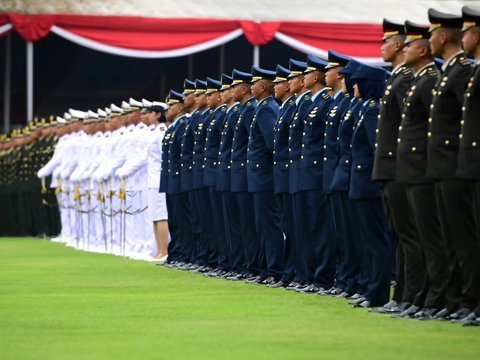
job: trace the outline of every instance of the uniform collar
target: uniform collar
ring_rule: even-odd
[[[335,101],[340,95],[341,94],[343,93],[342,90],[338,90],[334,95],[333,99],[334,97]]]
[[[394,68],[392,70],[392,74],[398,73],[397,72],[398,70],[405,65],[405,62],[403,62],[399,64]]]
[[[295,101],[296,103],[297,106],[299,104],[301,99],[307,94],[311,94],[311,91],[309,90],[307,91],[306,91],[298,96]]]
[[[460,50],[460,51],[454,54],[447,60],[445,62],[442,66],[442,72],[445,72],[451,61],[456,57],[461,54],[463,54],[463,50]]]
[[[283,108],[286,103],[296,95],[291,94],[293,95],[289,96],[285,101],[284,100],[280,107],[281,108]]]
[[[418,74],[422,72],[422,71],[428,67],[433,66],[431,65],[435,65],[435,64],[433,61],[425,65],[416,72],[415,73],[414,77],[416,78]]]
[[[239,102],[237,102],[233,103],[229,108],[228,106],[227,113],[229,113],[235,106],[239,105]]]
[[[328,92],[328,88],[326,87],[325,87],[314,94],[311,99],[312,101],[312,102],[316,100],[316,99],[320,94],[324,92]]]

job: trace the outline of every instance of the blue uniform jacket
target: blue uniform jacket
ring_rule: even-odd
[[[216,187],[216,183],[218,160],[218,155],[220,144],[221,134],[226,114],[227,109],[226,105],[222,105],[214,111],[207,128],[205,141],[204,172],[204,185],[207,187]]]
[[[193,129],[194,133],[193,160],[192,162],[193,166],[193,181],[192,185],[193,189],[200,189],[205,187],[204,182],[204,159],[205,143],[207,128],[210,121],[213,115],[213,110],[207,109],[202,114],[197,124]]]
[[[331,191],[343,191],[348,192],[350,179],[350,172],[352,159],[351,152],[352,137],[355,125],[359,117],[359,113],[363,103],[354,98],[350,102],[349,109],[347,110],[340,123],[338,131],[337,156],[337,161],[334,174],[330,188]]]
[[[375,150],[376,132],[379,110],[379,102],[374,100],[366,100],[363,104],[359,114],[360,118],[356,124],[352,139],[352,165],[349,192],[348,196],[352,199],[360,199],[380,197],[380,188],[378,183],[372,179],[373,163]]]
[[[288,149],[289,137],[289,128],[296,110],[296,105],[295,100],[296,98],[293,94],[283,105],[280,109],[279,116],[274,128],[273,173],[274,171],[274,193],[288,193],[289,189],[288,185],[289,181],[289,174],[288,170],[289,164],[289,153]]]
[[[227,112],[223,126],[218,155],[218,161],[216,185],[217,192],[218,191],[226,192],[231,190],[231,152],[234,130],[239,114],[239,105],[237,104],[231,107]]]
[[[248,191],[247,170],[247,151],[250,127],[255,109],[256,105],[256,102],[252,97],[243,104],[239,106],[239,115],[234,130],[231,153],[231,192],[244,192]]]
[[[323,173],[323,192],[330,193],[330,188],[334,175],[336,165],[338,161],[338,151],[337,153],[339,139],[338,135],[339,125],[350,104],[350,99],[349,94],[345,94],[341,92],[334,99],[333,107],[329,111],[325,124],[324,154]]]
[[[189,119],[185,114],[177,118],[173,125],[173,130],[170,137],[169,141],[168,160],[168,194],[177,194],[181,192],[180,169],[181,171],[181,148],[182,140],[186,126],[189,120]]]
[[[308,114],[311,104],[311,92],[305,92],[298,101],[297,99],[298,104],[297,104],[293,118],[289,127],[289,141],[288,145],[289,157],[289,193],[292,194],[299,191],[299,162],[301,155],[303,131],[303,120]]]
[[[168,166],[169,146],[170,138],[174,129],[173,125],[169,126],[164,135],[162,142],[162,157],[161,172],[160,177],[159,192],[168,193],[168,170],[169,172]]]
[[[322,183],[323,181],[323,168],[325,124],[328,112],[332,105],[333,100],[329,94],[327,89],[323,89],[311,103],[308,114],[303,120],[304,126],[303,131],[301,153],[299,164],[299,191],[323,189]]]
[[[185,128],[184,134],[182,139],[181,164],[181,170],[180,174],[181,180],[181,188],[182,192],[189,191],[193,189],[193,158],[194,136],[194,129],[198,124],[199,120],[200,121],[202,110],[198,109],[192,113],[188,122]]]

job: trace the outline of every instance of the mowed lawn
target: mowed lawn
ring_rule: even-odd
[[[480,359],[480,328],[466,328],[450,323],[393,319],[387,316],[369,313],[363,309],[353,309],[342,299],[300,294],[243,283],[207,278],[201,275],[155,266],[151,263],[129,260],[114,256],[82,252],[49,241],[27,238],[0,238],[0,359],[250,359]]]

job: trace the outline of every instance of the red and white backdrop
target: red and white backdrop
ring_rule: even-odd
[[[10,13],[0,15],[0,37],[14,30],[25,40],[31,42],[40,41],[51,32],[77,44],[100,51],[116,55],[143,58],[162,58],[183,56],[206,50],[229,42],[243,35],[254,46],[266,45],[274,39],[305,53],[312,53],[324,58],[329,48],[368,62],[379,62],[379,44],[382,34],[381,24],[345,23],[327,23],[300,21],[272,21],[258,22],[243,20],[184,18],[173,19],[126,16],[72,15],[27,15]]]

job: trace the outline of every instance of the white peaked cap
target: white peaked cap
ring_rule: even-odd
[[[117,113],[121,113],[122,111],[122,109],[114,104],[112,103],[110,106],[110,110],[113,112]]]
[[[90,110],[88,110],[87,115],[88,118],[95,118],[95,119],[99,117],[99,115],[97,113]]]
[[[143,106],[142,102],[140,102],[132,98],[129,98],[129,104],[130,106],[139,107],[141,108]]]
[[[87,113],[82,111],[73,109],[69,109],[69,112],[71,116],[79,119],[85,119],[87,117]]]
[[[163,102],[153,101],[152,104],[152,106],[160,106],[164,108],[165,109],[169,108],[168,107],[168,105],[167,104]]]
[[[70,120],[71,118],[71,116],[69,112],[65,112],[63,118],[66,120]]]
[[[67,121],[63,118],[59,116],[57,116],[56,119],[57,123],[65,124]]]
[[[144,108],[147,108],[152,106],[152,102],[145,99],[142,99],[142,104]]]
[[[101,117],[107,117],[107,112],[99,108],[98,107],[97,112],[98,116]]]

